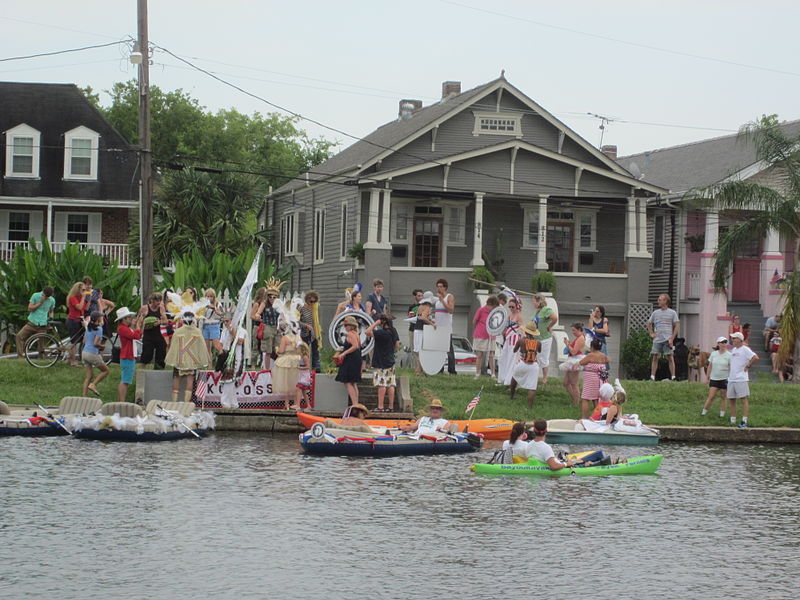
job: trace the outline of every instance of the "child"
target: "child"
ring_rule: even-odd
[[[83,384],[83,397],[87,396],[89,390],[98,397],[100,396],[96,386],[109,374],[109,370],[101,355],[103,348],[103,332],[104,314],[99,311],[92,312],[84,336],[84,345],[81,357],[83,362],[86,367],[86,375]],[[94,367],[97,367],[100,371],[97,377],[92,381]]]
[[[311,380],[310,359],[309,346],[304,343],[298,348],[300,356],[298,364],[298,377],[296,386],[295,401],[294,406],[288,407],[288,399],[286,409],[301,410],[303,399],[307,397],[307,393],[311,388]]]
[[[116,321],[121,322],[118,328],[118,335],[121,343],[120,356],[120,360],[121,378],[118,387],[118,402],[125,402],[129,385],[134,382],[135,362],[133,344],[134,340],[142,338],[142,325],[145,317],[141,313],[136,320],[133,328],[130,327],[134,322],[135,313],[131,311],[126,307],[122,307],[116,311],[117,316]]]
[[[535,399],[539,373],[538,356],[542,346],[541,342],[535,338],[540,334],[535,322],[531,321],[522,328],[524,335],[516,344],[514,351],[519,353],[519,360],[513,369],[511,385],[511,398],[513,398],[517,387],[528,390],[528,409],[532,408]]]
[[[202,334],[205,341],[209,357],[213,356],[211,351],[215,348],[218,354],[222,351],[220,342],[221,330],[221,310],[217,303],[216,291],[212,288],[207,288],[204,294],[209,303],[205,308],[202,330]]]

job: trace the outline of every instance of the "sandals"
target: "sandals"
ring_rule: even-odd
[[[99,397],[101,396],[99,392],[93,384],[91,384],[86,388],[91,392],[96,396]]]

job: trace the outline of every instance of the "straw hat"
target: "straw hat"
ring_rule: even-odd
[[[540,335],[539,329],[534,321],[530,321],[523,326],[523,330],[524,332],[533,336],[537,336]]]
[[[364,416],[365,417],[369,415],[369,411],[365,405],[358,403],[352,405],[350,410],[352,415],[353,410],[359,410],[363,412]]]
[[[429,409],[434,408],[439,408],[445,411],[445,407],[443,407],[442,402],[438,398],[434,398],[428,407]]]
[[[358,323],[355,317],[350,316],[346,317],[342,320],[342,325],[346,326],[349,325],[358,328]]]

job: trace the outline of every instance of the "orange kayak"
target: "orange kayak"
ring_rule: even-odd
[[[483,434],[485,440],[507,440],[514,422],[509,420],[501,419],[474,419],[470,421],[464,420],[454,420],[449,422],[457,424],[459,431],[463,431],[465,426],[469,425],[469,433]],[[371,426],[392,428],[396,428],[415,422],[411,420],[393,419],[367,419],[366,423]],[[296,416],[304,427],[311,428],[315,422],[324,422],[328,420],[339,423],[342,419],[324,417],[298,412]]]

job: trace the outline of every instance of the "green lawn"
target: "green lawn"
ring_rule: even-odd
[[[475,378],[471,375],[444,375],[417,377],[409,370],[401,370],[401,374],[410,376],[415,413],[425,409],[431,395],[440,398],[447,408],[446,416],[453,419],[464,418],[466,405],[483,384],[484,389],[481,401],[473,418],[504,418],[529,421],[539,418],[578,418],[580,409],[573,407],[560,381],[555,378],[539,389],[533,410],[528,410],[525,390],[520,390],[514,400],[509,399],[507,388],[497,386],[488,378]],[[717,400],[708,416],[700,417],[700,411],[707,395],[707,385],[697,383],[675,382],[623,381],[629,399],[625,406],[627,412],[638,414],[645,423],[657,426],[672,425],[728,425],[730,421],[718,417],[719,405]],[[23,360],[3,359],[0,363],[0,399],[11,404],[27,404],[38,403],[56,405],[63,396],[80,395],[85,370],[60,363],[48,369],[34,369]],[[800,387],[793,384],[759,383],[752,383],[750,421],[753,426],[800,427]],[[104,401],[116,401],[116,387],[119,380],[119,366],[111,364],[111,374],[98,386]],[[128,401],[134,400],[133,386],[129,386]]]

